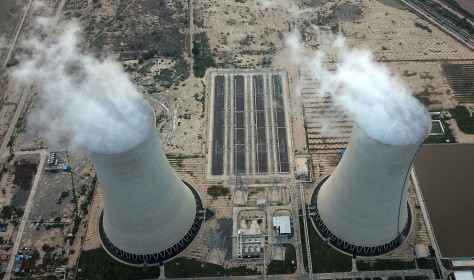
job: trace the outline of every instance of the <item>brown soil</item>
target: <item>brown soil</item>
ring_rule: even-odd
[[[33,179],[37,171],[37,168],[38,164],[29,162],[28,161],[20,160],[21,161],[16,161],[14,164],[15,169],[14,170],[14,177],[13,184],[22,188],[23,189],[27,190],[31,188]]]

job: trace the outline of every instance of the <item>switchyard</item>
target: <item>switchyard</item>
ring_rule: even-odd
[[[288,174],[292,171],[291,167],[292,157],[292,144],[289,126],[290,113],[288,96],[286,71],[280,70],[243,71],[228,70],[217,70],[210,73],[210,88],[209,97],[210,103],[209,114],[210,112],[208,151],[208,175],[213,177],[218,176],[226,177],[238,173],[253,176],[273,174]]]

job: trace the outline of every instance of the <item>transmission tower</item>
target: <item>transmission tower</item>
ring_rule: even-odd
[[[272,182],[270,186],[269,187],[269,201],[272,202],[280,202],[281,200],[278,183],[277,178],[274,176],[269,179],[272,181]],[[276,200],[274,199],[276,196]]]
[[[244,205],[247,203],[248,195],[246,185],[243,180],[240,172],[235,173],[235,184],[234,199],[234,203],[238,204],[239,205]]]

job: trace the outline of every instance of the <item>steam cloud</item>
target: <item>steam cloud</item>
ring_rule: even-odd
[[[147,134],[153,124],[153,120],[142,96],[130,81],[119,63],[110,58],[101,59],[82,53],[79,46],[81,42],[80,29],[79,25],[73,22],[54,27],[52,19],[37,18],[38,34],[24,43],[24,47],[28,50],[29,55],[21,60],[21,65],[10,74],[17,81],[27,84],[34,81],[40,88],[39,102],[34,111],[29,117],[29,125],[38,126],[43,135],[52,147],[59,148],[66,145],[70,148],[85,148],[96,152],[109,153],[122,152],[137,145]],[[57,29],[52,32],[47,36],[48,31]]]
[[[431,119],[426,109],[417,99],[413,97],[409,88],[396,76],[391,75],[388,69],[381,64],[374,62],[369,50],[349,49],[343,37],[337,37],[318,30],[317,35],[321,44],[317,51],[313,52],[304,47],[297,33],[290,34],[287,38],[287,45],[291,48],[294,60],[302,68],[303,72],[309,73],[312,78],[320,83],[319,88],[315,94],[317,98],[331,97],[337,110],[344,113],[365,131],[368,135],[377,140],[384,143],[398,146],[414,144],[426,137],[431,128]],[[327,68],[325,60],[328,53],[337,56],[336,71],[331,71]]]
[[[277,8],[282,10],[286,10],[291,16],[293,18],[298,19],[302,18],[309,17],[309,18],[314,17],[314,12],[313,10],[308,8],[306,9],[301,9],[299,8],[297,3],[292,3],[286,0],[259,0],[258,3],[259,3],[265,8]]]

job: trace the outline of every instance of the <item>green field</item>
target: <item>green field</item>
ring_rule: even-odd
[[[285,260],[284,261],[272,260],[268,266],[267,269],[267,274],[269,275],[286,274],[292,274],[296,271],[297,265],[296,254],[296,250],[294,246],[290,244],[286,244],[285,256]]]
[[[221,266],[204,262],[199,261],[194,259],[184,258],[176,258],[166,263],[165,264],[165,276],[169,278],[182,278],[203,277],[232,276],[259,275],[258,271],[249,269],[243,266],[227,269]]]
[[[414,261],[410,261],[390,260],[385,260],[381,259],[373,262],[370,262],[358,260],[357,263],[357,269],[360,271],[366,271],[387,270],[395,270],[412,269],[416,269],[416,265]]]
[[[123,264],[110,257],[101,247],[93,250],[82,252],[80,256],[79,265],[80,272],[77,273],[76,279],[81,280],[91,279],[98,280],[122,280],[159,278],[160,272],[159,266],[148,267],[146,271],[139,267],[134,267]]]
[[[456,121],[459,128],[463,133],[470,134],[474,134],[474,117],[472,116],[467,108],[463,106],[457,106],[456,108],[449,110],[449,111],[453,117]]]
[[[308,217],[308,230],[311,253],[313,268],[313,273],[324,273],[337,271],[338,272],[347,272],[351,271],[352,267],[352,262],[351,257],[338,251],[328,244],[324,243],[323,239],[319,236],[311,222],[311,221]],[[305,241],[304,230],[305,229],[301,228],[301,238],[303,247],[304,263],[306,270],[307,268],[307,253]],[[301,216],[300,219],[300,226],[303,227],[303,221]]]

